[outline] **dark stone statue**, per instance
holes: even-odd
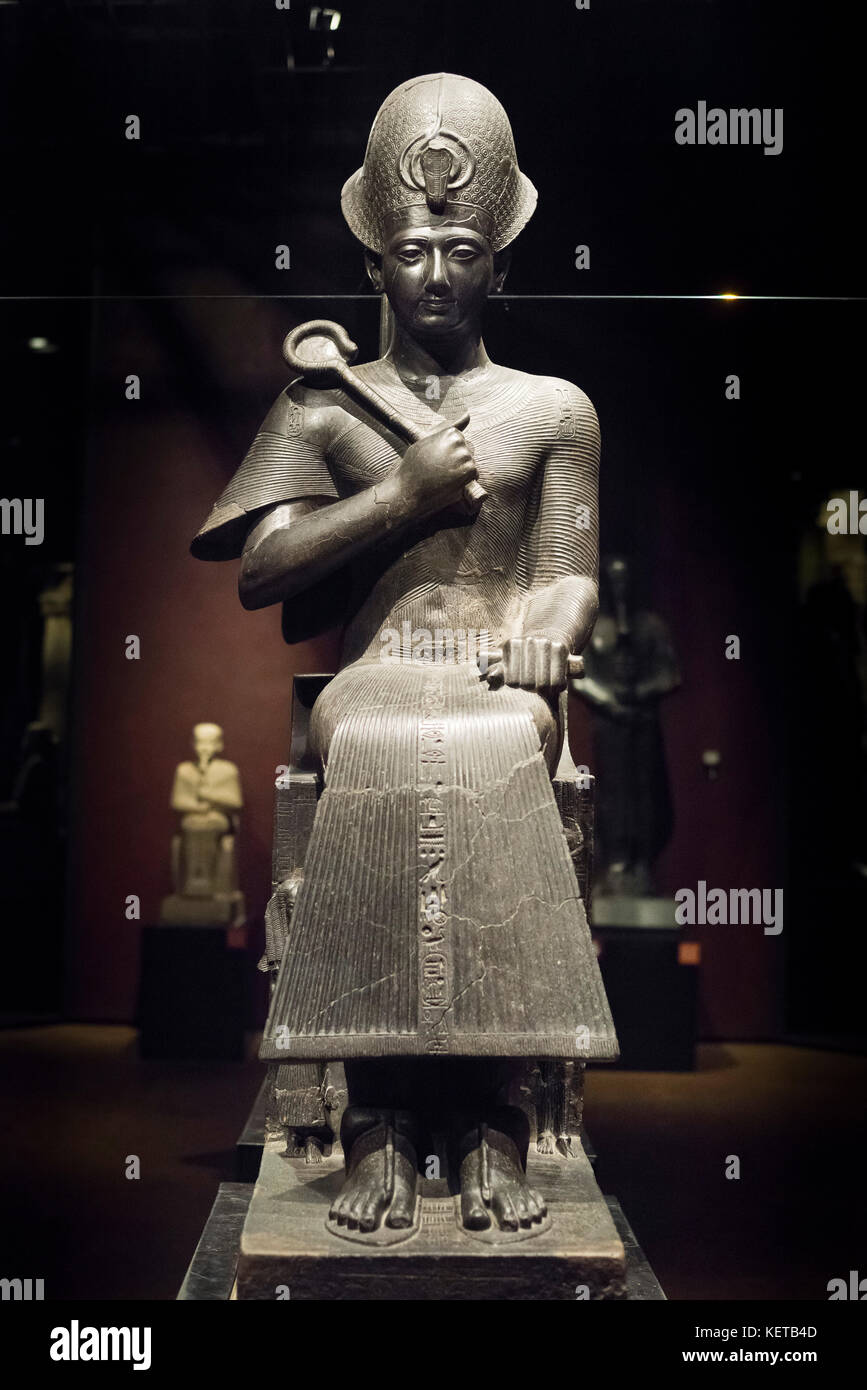
[[[635,607],[628,561],[614,555],[603,563],[601,609],[584,661],[586,677],[573,683],[573,690],[593,708],[593,769],[597,782],[596,824],[598,876],[595,893],[642,897],[653,893],[652,865],[672,835],[673,817],[659,709],[660,700],[681,684],[677,663],[667,626],[657,614]]]
[[[192,545],[203,559],[241,558],[240,601],[250,610],[281,602],[288,641],[326,627],[342,605],[344,633],[339,669],[313,703],[305,749],[323,785],[303,860],[276,889],[269,911],[268,962],[278,970],[261,1052],[296,1097],[324,1096],[325,1120],[346,1077],[341,1128],[346,1177],[327,1218],[332,1234],[370,1243],[405,1237],[418,1219],[418,1186],[430,1155],[441,1156],[465,1229],[500,1239],[535,1235],[551,1224],[546,1197],[526,1177],[528,1147],[552,1152],[527,1096],[561,1090],[588,1059],[615,1059],[616,1040],[552,783],[563,743],[562,693],[596,619],[599,429],[590,399],[570,381],[527,375],[489,360],[481,334],[486,300],[504,288],[512,242],[535,210],[536,190],[519,170],[507,114],[488,91],[468,79],[440,73],[406,82],[388,97],[373,124],[363,166],[342,189],[343,214],[364,248],[368,276],[394,313],[392,339],[382,358],[347,369],[352,346],[334,325],[316,323],[291,335],[285,350],[298,375],[279,396],[242,464]],[[315,1157],[315,1103],[303,1137]]]

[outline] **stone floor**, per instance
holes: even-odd
[[[631,1073],[596,1070],[588,1078],[587,1125],[600,1156],[597,1172],[603,1191],[617,1195],[662,1285],[671,1299],[827,1299],[826,1282],[858,1268],[867,1276],[867,1248],[862,1191],[866,1058],[829,1051],[757,1043],[701,1046],[695,1073]],[[118,1026],[62,1025],[0,1031],[0,1084],[4,1137],[0,1167],[0,1277],[44,1277],[47,1298],[174,1298],[221,1180],[234,1177],[233,1147],[262,1077],[259,1063],[174,1063],[138,1061],[134,1029]],[[129,1155],[140,1158],[141,1178],[125,1177]],[[741,1160],[738,1181],[724,1176],[731,1155]]]

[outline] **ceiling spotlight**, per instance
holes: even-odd
[[[33,336],[28,339],[28,347],[34,352],[41,354],[51,354],[55,353],[59,350],[58,346],[45,336]]]

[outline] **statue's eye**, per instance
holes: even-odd
[[[450,254],[453,259],[468,261],[477,258],[480,253],[479,249],[471,244],[466,243],[457,245],[451,248]]]
[[[406,263],[412,263],[421,258],[424,254],[424,248],[418,244],[404,244],[397,250],[396,254],[398,259]]]

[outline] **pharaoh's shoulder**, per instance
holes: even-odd
[[[328,465],[330,446],[351,420],[332,392],[313,390],[295,380],[280,393],[262,423],[244,459],[212,507],[210,514],[190,546],[194,556],[206,560],[221,560],[239,556],[252,523],[266,508],[302,498],[321,497],[336,499],[339,494]]]
[[[236,764],[230,760],[216,757],[211,759],[208,765],[208,770],[216,777],[234,777],[238,776],[238,768]]]
[[[300,378],[288,385],[279,395],[261,425],[259,434],[269,434],[288,439],[304,439],[307,443],[326,450],[331,442],[344,430],[351,419],[341,402],[341,393],[329,390],[314,389],[306,386]]]
[[[554,440],[580,440],[586,444],[599,446],[599,425],[596,411],[590,398],[580,387],[565,379],[546,376],[533,377],[540,408],[545,409],[551,436]]]
[[[504,400],[510,399],[517,413],[531,413],[534,422],[548,441],[579,439],[586,444],[599,446],[599,423],[592,401],[582,389],[568,380],[550,376],[535,375],[510,368],[497,367],[497,383]]]

